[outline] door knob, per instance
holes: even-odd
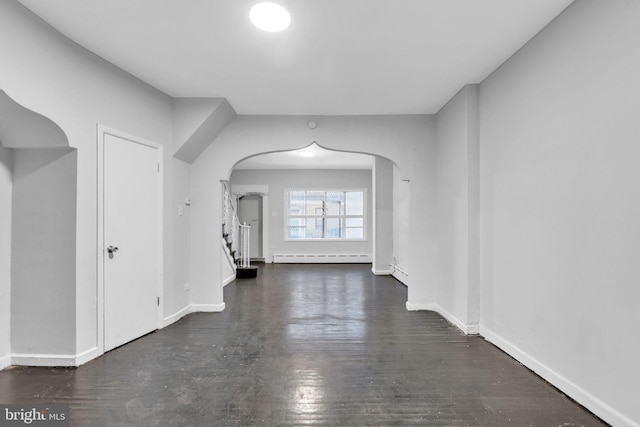
[[[107,246],[107,251],[110,259],[113,259],[115,252],[117,252],[119,250],[118,247],[113,246],[109,246],[108,248]]]

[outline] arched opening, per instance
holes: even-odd
[[[314,142],[307,146],[292,150],[261,153],[247,157],[237,162],[231,170],[228,185],[229,195],[241,223],[247,222],[259,236],[252,235],[251,258],[255,261],[270,263],[302,263],[311,264],[334,263],[369,263],[374,274],[387,275],[395,272],[399,249],[396,245],[406,244],[406,235],[396,235],[401,228],[394,223],[406,223],[407,211],[394,212],[394,190],[402,182],[397,165],[389,159],[371,154],[327,149]]]
[[[371,262],[372,250],[372,181],[373,157],[369,155],[328,150],[315,143],[302,149],[256,155],[237,163],[234,167],[229,180],[232,192],[240,202],[238,211],[242,220],[251,221],[264,232],[262,237],[264,256],[266,262],[357,262]],[[252,217],[254,208],[260,208],[255,201],[242,195],[263,193],[263,208],[259,218]],[[347,216],[345,194],[356,196],[361,193],[360,206],[352,208]],[[288,198],[297,196],[307,199],[295,202]],[[314,157],[303,157],[310,152]]]
[[[32,355],[75,355],[76,206],[77,178],[77,151],[69,146],[68,140],[61,128],[48,118],[24,107],[0,90],[0,202],[4,208],[0,212],[0,263],[11,267],[0,272],[0,338],[0,354],[14,354],[5,364],[37,364]]]

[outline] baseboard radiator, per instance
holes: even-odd
[[[369,254],[274,254],[273,261],[275,263],[372,263],[372,256]]]
[[[399,281],[407,286],[408,282],[409,274],[407,270],[399,266],[398,266],[395,262],[391,264],[392,273],[391,273],[393,277],[394,277]]]

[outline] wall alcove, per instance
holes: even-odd
[[[77,192],[77,149],[69,147],[68,138],[62,129],[50,119],[19,104],[5,92],[0,89],[0,196],[3,207],[0,217],[0,257],[3,265],[11,266],[0,277],[0,305],[3,316],[0,320],[0,354],[10,354],[10,360],[2,360],[2,366],[12,364],[39,365],[44,360],[56,360],[58,365],[74,365],[75,343],[76,200]]]

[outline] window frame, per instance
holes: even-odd
[[[368,218],[369,214],[367,192],[367,188],[284,188],[284,198],[283,209],[284,213],[283,218],[283,238],[285,242],[364,242],[368,241]],[[346,215],[346,208],[341,215],[290,215],[289,211],[290,193],[293,191],[304,191],[306,201],[306,192],[324,192],[326,201],[326,193],[337,192],[342,192],[346,197],[346,193],[351,192],[360,192],[363,196],[363,211],[362,215]],[[340,228],[342,234],[346,234],[346,228],[361,228],[359,227],[346,227],[346,220],[349,218],[362,218],[363,223],[362,227],[363,233],[363,238],[350,238],[342,237],[336,238],[332,237],[314,238],[290,238],[288,233],[289,227],[288,222],[290,218],[340,218],[341,227]]]

